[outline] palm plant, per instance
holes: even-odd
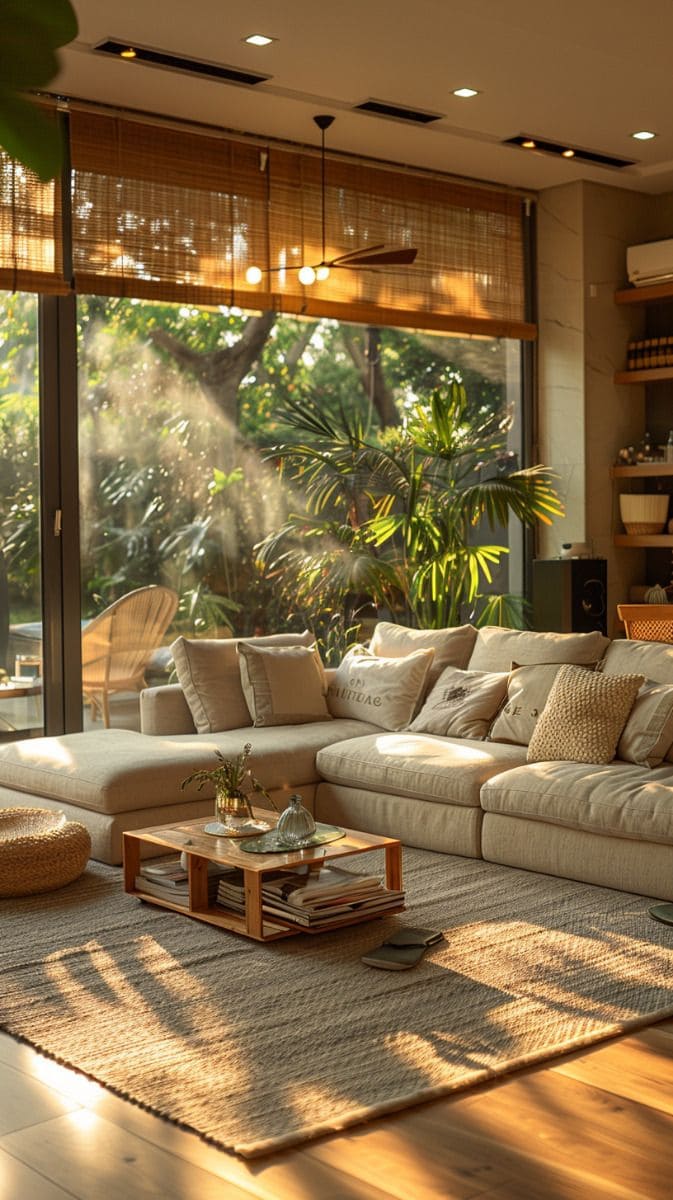
[[[302,490],[305,505],[257,547],[260,568],[278,581],[295,603],[316,612],[338,609],[351,597],[362,595],[425,628],[459,624],[466,605],[473,619],[499,619],[520,624],[515,597],[484,596],[483,585],[492,583],[494,569],[508,552],[507,547],[481,538],[485,526],[495,530],[514,516],[527,526],[562,514],[563,509],[552,483],[551,472],[542,465],[514,471],[506,447],[507,419],[470,411],[464,388],[457,382],[412,407],[403,426],[373,436],[358,417],[342,411],[335,417],[324,414],[314,402],[287,403],[279,419],[298,434],[273,447],[268,455],[279,461],[288,480]]]

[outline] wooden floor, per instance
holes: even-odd
[[[0,1200],[220,1200],[390,1200],[423,1200],[485,1198],[492,1200],[666,1200],[673,1195],[673,1019],[500,1081],[311,1143],[302,1148],[246,1162],[209,1147],[200,1140],[120,1099],[7,1037],[0,1034]]]

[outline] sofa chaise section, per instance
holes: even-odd
[[[213,809],[213,788],[181,790],[180,783],[194,770],[216,766],[215,751],[219,749],[226,757],[237,756],[248,741],[252,746],[251,768],[281,809],[286,805],[289,792],[299,790],[307,806],[312,807],[317,779],[316,756],[319,749],[333,741],[350,737],[370,728],[357,721],[335,720],[300,726],[252,727],[207,735],[185,734],[154,736],[116,728],[8,743],[0,748],[0,806],[58,807],[71,819],[83,821],[92,835],[92,857],[111,864],[122,862],[122,831],[210,816]]]

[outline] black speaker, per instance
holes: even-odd
[[[571,632],[589,632],[595,630],[607,634],[607,561],[603,559],[573,558],[569,559],[542,559],[533,561],[533,628],[538,631]]]

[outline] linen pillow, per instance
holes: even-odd
[[[428,696],[421,710],[409,727],[410,732],[424,732],[443,736],[473,738],[484,738],[506,695],[508,675],[504,673],[490,673],[464,670],[448,667],[441,674]]]
[[[552,663],[523,666],[513,663],[508,679],[506,701],[495,719],[489,734],[489,740],[527,746],[530,741],[539,717],[542,712],[562,664]],[[597,664],[593,663],[581,668],[593,670]]]
[[[417,650],[402,658],[384,658],[373,655],[362,647],[353,647],[346,654],[328,688],[328,707],[333,716],[359,719],[391,731],[403,730],[413,718],[426,685],[427,675],[432,663],[434,652],[432,648]]]
[[[331,719],[325,697],[327,685],[322,664],[316,647],[292,646],[259,646],[241,641],[238,646],[241,682],[246,701],[254,726],[271,726],[297,724]]]
[[[369,646],[369,652],[379,657],[395,658],[403,657],[416,650],[433,648],[434,658],[428,674],[427,684],[432,687],[446,667],[466,668],[477,636],[477,629],[470,625],[427,630],[415,629],[380,620],[376,625]]]
[[[527,751],[527,761],[569,761],[599,764],[613,760],[621,733],[644,679],[642,675],[607,676],[599,672],[593,672],[574,665],[563,665],[560,669],[534,731]]]
[[[492,671],[507,671],[513,661],[521,665],[561,663],[582,664],[594,663],[601,659],[610,643],[598,630],[587,633],[565,633],[524,631],[494,626],[488,626],[478,629],[474,648],[468,664],[469,669]]]
[[[673,743],[673,686],[657,683],[647,680],[640,689],[619,741],[616,756],[622,760],[653,768],[660,765]]]
[[[279,634],[251,639],[188,639],[180,636],[171,646],[178,680],[183,689],[197,733],[209,733],[249,727],[250,715],[241,683],[237,646],[241,640],[254,645],[311,645],[315,639],[308,630],[301,633]]]

